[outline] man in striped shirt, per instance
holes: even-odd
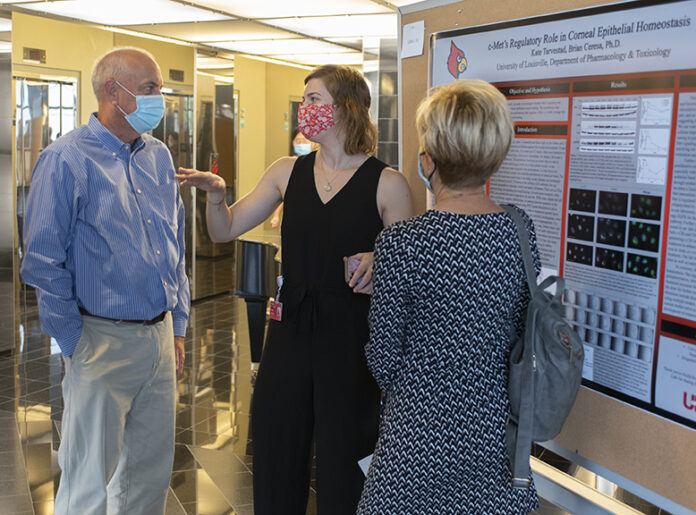
[[[191,299],[184,261],[184,210],[171,157],[165,145],[146,133],[158,124],[163,114],[162,76],[151,54],[130,47],[110,51],[95,63],[91,81],[100,106],[85,125],[65,135],[43,150],[34,169],[27,206],[24,236],[25,252],[21,273],[24,280],[36,288],[42,329],[56,340],[64,357],[62,437],[58,456],[62,475],[55,503],[55,514],[163,514],[173,459],[176,376],[181,373],[184,357],[183,344]]]

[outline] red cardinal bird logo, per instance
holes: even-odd
[[[451,46],[450,53],[448,59],[448,69],[450,73],[455,79],[459,78],[459,75],[465,71],[467,67],[467,61],[464,52],[455,45],[454,42],[451,42]]]

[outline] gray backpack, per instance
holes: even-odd
[[[509,375],[508,390],[511,408],[506,430],[507,449],[512,471],[512,487],[525,489],[530,487],[530,474],[529,459],[532,441],[549,441],[559,433],[574,403],[581,381],[584,356],[583,345],[579,337],[563,317],[563,308],[561,297],[565,289],[565,280],[558,276],[550,276],[537,286],[530,247],[529,234],[520,213],[513,207],[506,204],[504,208],[516,223],[531,297],[526,313],[526,320],[523,334],[512,343],[509,361]],[[544,291],[555,283],[556,294]]]

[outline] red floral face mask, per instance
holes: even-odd
[[[333,117],[334,107],[332,104],[303,104],[299,105],[298,114],[298,126],[300,131],[306,138],[310,139],[328,129],[334,126],[334,115]]]

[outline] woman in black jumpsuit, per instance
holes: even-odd
[[[181,184],[191,184],[208,191],[207,220],[212,241],[229,241],[265,220],[280,202],[284,200],[284,217],[282,225],[283,283],[278,300],[282,303],[282,319],[270,321],[267,339],[253,394],[252,409],[253,472],[255,513],[263,515],[304,515],[307,502],[313,441],[316,452],[317,507],[319,515],[355,514],[364,478],[357,461],[372,453],[377,437],[380,393],[367,368],[363,349],[368,340],[367,320],[374,240],[383,227],[411,216],[411,198],[405,178],[369,154],[375,150],[376,132],[369,119],[370,93],[362,76],[348,67],[326,66],[314,70],[305,80],[304,100],[298,118],[300,128],[307,138],[321,145],[320,151],[295,158],[281,158],[270,167],[252,192],[228,208],[224,203],[224,181],[209,173],[180,169]],[[344,280],[344,257],[357,256],[362,261],[349,286]]]

